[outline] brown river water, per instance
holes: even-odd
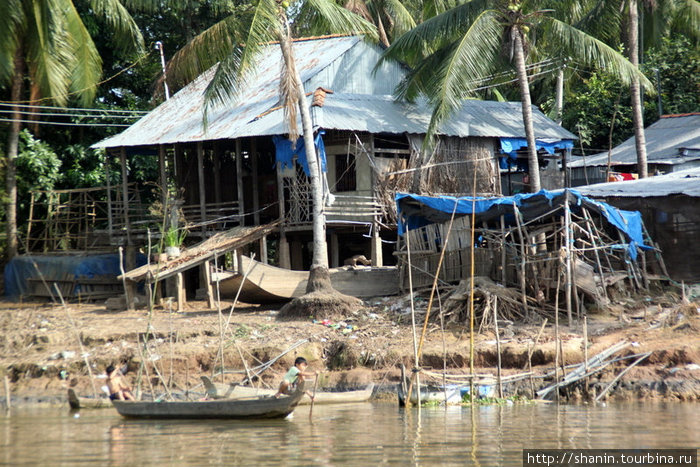
[[[308,406],[298,407],[291,418],[271,421],[138,421],[122,419],[113,409],[85,410],[75,413],[59,408],[12,409],[9,415],[0,413],[0,465],[35,465],[66,466],[89,465],[442,465],[522,466],[522,449],[645,448],[697,448],[700,444],[700,403],[646,403],[595,405],[522,404],[495,406],[401,409],[389,402],[345,405],[315,406],[310,420]]]

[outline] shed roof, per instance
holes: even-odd
[[[637,180],[620,182],[602,183],[577,187],[576,189],[585,195],[598,198],[605,197],[661,197],[675,195],[685,195],[691,197],[700,197],[700,167]]]
[[[321,86],[335,92],[328,95],[323,106],[314,108],[313,117],[315,127],[341,130],[395,133],[425,133],[432,111],[424,100],[413,104],[396,102],[390,94],[406,71],[397,63],[385,63],[373,74],[373,68],[381,53],[380,49],[355,36],[345,36],[294,41],[295,60],[307,93]],[[261,55],[254,74],[249,77],[236,100],[210,109],[206,129],[203,123],[204,91],[216,72],[213,67],[123,132],[97,143],[93,147],[147,146],[257,136],[278,135],[287,133],[278,97],[281,54],[278,45],[271,44]],[[454,136],[524,137],[520,103],[469,100],[443,127],[442,134]],[[533,107],[536,138],[576,139],[574,135],[556,124]]]
[[[690,113],[692,114],[666,115],[645,129],[647,156],[648,163],[676,165],[690,161],[700,159],[700,113]],[[612,165],[628,165],[637,164],[637,156],[634,135],[611,150],[611,157]],[[600,166],[607,165],[608,153],[603,152],[585,158],[585,166]],[[570,162],[569,167],[584,167],[584,158],[579,158]]]

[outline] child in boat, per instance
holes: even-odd
[[[131,387],[127,385],[120,370],[113,365],[109,365],[106,369],[107,381],[106,381],[110,394],[109,396],[111,400],[136,400],[131,390]]]
[[[308,364],[307,360],[303,357],[297,357],[293,365],[285,375],[275,396],[277,398],[284,394],[289,394],[293,391],[299,378],[312,377],[319,375],[317,371],[311,372],[306,372],[305,369],[307,368]],[[314,396],[308,391],[305,392],[313,401]]]

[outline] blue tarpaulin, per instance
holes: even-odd
[[[276,148],[276,160],[282,169],[289,167],[293,167],[295,156],[297,161],[302,167],[307,176],[310,176],[303,137],[299,137],[294,145],[288,138],[281,136],[274,136],[272,138]],[[314,138],[315,145],[321,164],[321,168],[322,172],[326,172],[326,155],[325,148],[322,136],[325,132],[321,129]]]
[[[453,197],[449,196],[433,197],[401,193],[396,194],[397,211],[399,220],[399,234],[403,235],[407,229],[411,230],[432,223],[448,222],[454,210],[456,216],[472,214],[472,205],[478,222],[483,222],[503,216],[510,225],[514,222],[513,205],[517,206],[526,220],[535,218],[548,212],[561,205],[568,199],[573,212],[584,206],[599,213],[613,226],[625,234],[628,240],[628,252],[631,259],[636,260],[638,247],[647,249],[652,247],[644,245],[642,219],[639,211],[625,211],[584,196],[575,190],[567,189],[555,191],[542,190],[536,193],[522,194],[506,197],[491,198]]]
[[[16,297],[27,294],[29,290],[27,280],[31,278],[39,278],[38,268],[45,281],[50,285],[52,280],[62,280],[70,278],[92,278],[100,276],[112,276],[116,278],[120,273],[118,254],[83,255],[24,255],[15,257],[5,266],[4,275],[4,292],[7,297]],[[146,264],[146,257],[142,254],[137,254],[136,265],[141,266]],[[80,292],[76,288],[75,293]]]
[[[517,150],[527,146],[527,142],[525,138],[518,138],[500,137],[501,152],[508,155],[499,158],[499,167],[502,169],[507,169],[510,167],[517,167],[519,171],[523,168],[517,164]],[[556,149],[564,149],[569,150],[573,148],[573,140],[563,139],[564,140],[536,139],[536,146],[538,150],[544,150],[549,154],[554,154]]]

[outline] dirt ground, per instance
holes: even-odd
[[[205,302],[188,302],[186,311],[180,313],[157,307],[152,311],[107,311],[104,304],[70,304],[64,307],[46,303],[20,303],[0,302],[0,379],[7,376],[13,404],[64,400],[67,387],[74,387],[79,394],[90,395],[104,384],[104,368],[111,363],[128,365],[127,379],[135,385],[140,377],[142,391],[162,393],[166,384],[174,391],[202,391],[199,375],[210,375],[221,366],[219,357],[222,348],[226,375],[216,377],[216,381],[238,382],[245,378],[245,367],[251,369],[283,354],[261,377],[261,384],[275,386],[297,355],[305,356],[313,369],[322,370],[321,387],[358,387],[372,381],[385,390],[387,398],[394,400],[391,390],[400,378],[400,366],[413,367],[414,344],[407,297],[390,297],[366,301],[366,308],[333,322],[318,322],[312,319],[277,320],[277,308],[239,304],[231,314],[231,302],[221,302],[221,311],[208,309]],[[651,352],[650,356],[626,373],[608,395],[617,399],[700,400],[700,304],[682,302],[676,291],[668,290],[654,297],[643,296],[619,300],[605,310],[587,313],[588,358],[621,341],[630,343],[617,356]],[[528,349],[533,347],[532,360],[536,388],[551,384],[552,377],[541,377],[555,367],[555,337],[551,319],[537,341],[542,320],[539,316],[526,323],[503,322],[500,328],[503,375],[523,374],[528,365]],[[443,333],[438,320],[429,321],[420,367],[463,375],[469,373],[470,344],[468,323],[449,323]],[[475,331],[474,366],[477,374],[495,374],[498,356],[494,329],[486,327]],[[574,401],[591,395],[589,391],[601,390],[635,359],[614,363],[582,383],[568,388],[562,393]],[[570,329],[562,316],[560,330],[565,366],[584,361],[583,321],[578,319]],[[508,387],[509,393],[530,394],[528,377]],[[149,340],[145,351],[137,345],[139,338]],[[422,327],[423,315],[418,313],[418,335]],[[6,396],[4,386],[0,398],[4,402]]]

